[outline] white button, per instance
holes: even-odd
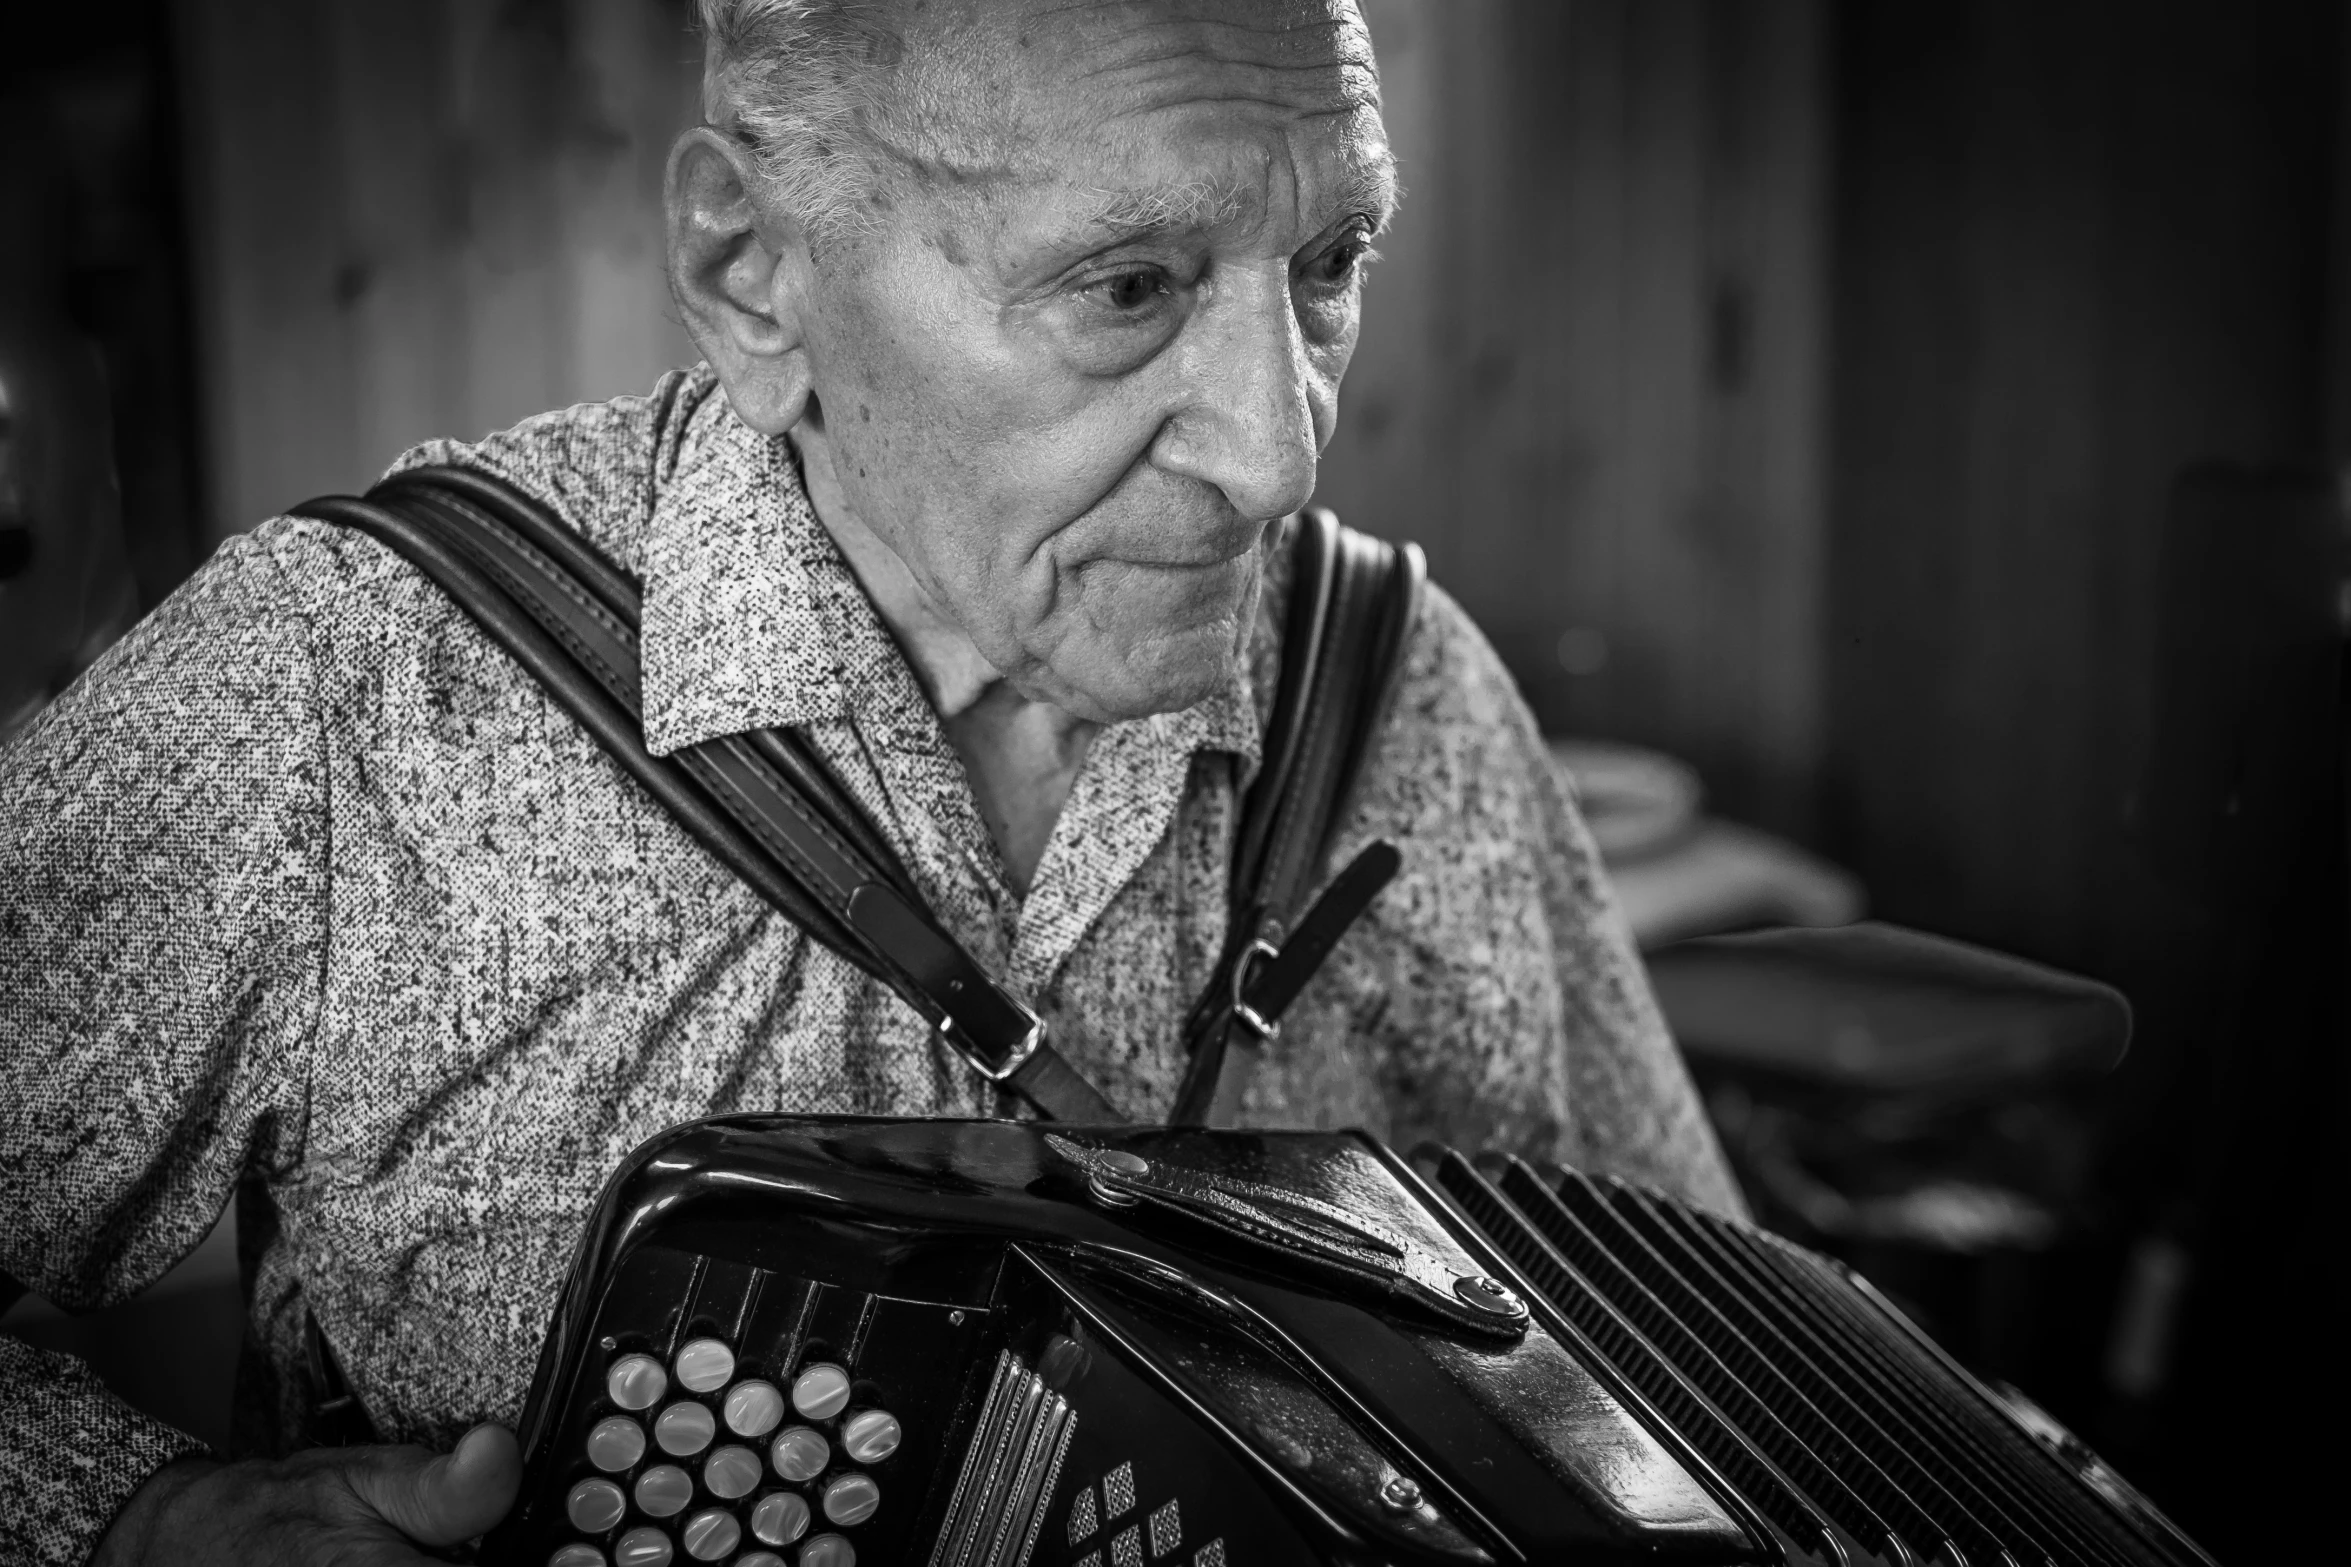
[[[672,1547],[666,1535],[656,1528],[640,1526],[625,1533],[616,1544],[613,1553],[615,1567],[667,1567],[672,1555]]]
[[[741,1382],[729,1390],[724,1401],[725,1422],[732,1431],[747,1438],[763,1437],[780,1422],[785,1406],[783,1394],[774,1384],[759,1380]]]
[[[682,1535],[687,1553],[699,1561],[714,1561],[729,1555],[741,1541],[741,1526],[729,1511],[713,1508],[698,1513],[685,1524]]]
[[[608,1480],[592,1478],[579,1482],[567,1496],[566,1513],[573,1526],[584,1533],[601,1534],[619,1521],[625,1511],[625,1499],[618,1486]]]
[[[870,1476],[858,1472],[839,1476],[826,1487],[823,1496],[823,1508],[826,1518],[835,1524],[846,1527],[860,1523],[871,1517],[878,1508],[880,1487]]]
[[[752,1551],[736,1559],[735,1567],[786,1567],[782,1557],[768,1551]]]
[[[749,1494],[760,1482],[765,1468],[761,1457],[749,1448],[732,1445],[718,1449],[705,1463],[702,1476],[705,1485],[715,1496],[730,1500]]]
[[[548,1567],[607,1567],[602,1552],[588,1544],[576,1542],[561,1547],[550,1557]]]
[[[635,1499],[642,1512],[655,1517],[669,1517],[681,1511],[693,1497],[692,1478],[680,1467],[664,1464],[647,1469],[635,1485]]]
[[[626,1416],[611,1416],[599,1422],[586,1439],[587,1456],[596,1467],[607,1472],[621,1472],[631,1467],[643,1456],[646,1446],[646,1434],[639,1423]]]
[[[646,1409],[657,1403],[667,1390],[668,1378],[660,1363],[648,1354],[630,1354],[615,1362],[608,1373],[607,1384],[608,1393],[613,1402],[623,1408],[634,1411]]]
[[[793,1407],[805,1418],[813,1420],[829,1419],[846,1407],[850,1394],[850,1382],[847,1373],[840,1366],[828,1363],[818,1363],[805,1368],[795,1380],[791,1395]]]
[[[814,1537],[802,1548],[799,1558],[800,1567],[854,1567],[856,1556],[853,1546],[846,1538],[838,1535],[827,1534]]]
[[[786,1492],[767,1495],[754,1508],[751,1519],[751,1532],[763,1543],[778,1546],[789,1545],[805,1532],[811,1519],[811,1511],[805,1499],[797,1494]]]
[[[654,1439],[665,1452],[679,1456],[689,1456],[699,1452],[709,1444],[715,1434],[716,1421],[708,1407],[697,1403],[678,1402],[664,1408],[654,1424]]]
[[[771,1456],[776,1472],[788,1481],[804,1482],[823,1472],[830,1460],[830,1446],[822,1435],[807,1427],[793,1427],[780,1434],[771,1448]]]
[[[678,1382],[689,1390],[700,1393],[712,1392],[723,1386],[732,1378],[735,1368],[735,1356],[728,1346],[716,1339],[702,1338],[690,1341],[677,1352],[675,1370]]]
[[[844,1426],[841,1446],[851,1460],[862,1464],[873,1464],[885,1459],[897,1450],[902,1439],[901,1427],[896,1418],[883,1410],[865,1410],[851,1416]]]

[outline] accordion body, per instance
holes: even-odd
[[[484,1544],[484,1561],[521,1567],[854,1567],[1253,1567],[1257,1564],[1770,1563],[1964,1567],[2208,1563],[2195,1546],[2044,1414],[1969,1377],[1855,1276],[1756,1229],[1627,1185],[1430,1147],[1405,1160],[1366,1135],[740,1116],[675,1128],[639,1150],[609,1184],[582,1242],[541,1355],[522,1433],[527,1481],[516,1511]]]

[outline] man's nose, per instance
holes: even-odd
[[[1317,471],[1316,399],[1323,395],[1296,319],[1286,276],[1233,279],[1193,322],[1179,351],[1186,400],[1163,429],[1155,456],[1160,467],[1216,486],[1240,515],[1261,522],[1293,513],[1312,497]]]

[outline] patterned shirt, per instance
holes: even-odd
[[[308,1400],[301,1325],[312,1311],[386,1439],[446,1443],[477,1419],[516,1420],[577,1230],[603,1179],[640,1139],[687,1118],[750,1110],[948,1115],[1013,1114],[889,992],[802,934],[701,850],[437,590],[374,541],[326,524],[281,517],[230,543],[0,756],[0,1268],[68,1309],[121,1301],[166,1272],[238,1194],[252,1294],[239,1430],[258,1450],[299,1441]],[[701,369],[639,397],[547,415],[473,446],[434,442],[402,460],[472,464],[532,491],[643,582],[644,729],[654,752],[772,724],[802,729],[887,833],[947,929],[1043,1012],[1062,1051],[1130,1115],[1164,1115],[1181,1076],[1180,1019],[1220,951],[1237,793],[1252,775],[1281,645],[1278,552],[1249,658],[1230,687],[1193,708],[1106,727],[1094,741],[1025,896],[1016,893],[936,713],[807,499],[790,444],[753,433]],[[1405,867],[1299,1000],[1244,1100],[1244,1120],[1506,1146],[1652,1182],[1726,1209],[1739,1205],[1576,816],[1507,673],[1454,602],[1432,590],[1412,635],[1400,693],[1336,856],[1389,837]],[[0,1513],[30,1527],[39,1561],[81,1562],[127,1493],[190,1442],[112,1399],[79,1364],[0,1338],[0,1367],[16,1392],[0,1419]]]

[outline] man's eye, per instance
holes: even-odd
[[[1308,269],[1310,280],[1324,287],[1342,286],[1354,280],[1374,256],[1368,241],[1359,238],[1345,241],[1324,252]]]
[[[1136,314],[1147,310],[1168,292],[1165,280],[1156,269],[1139,269],[1112,275],[1089,284],[1087,291],[1114,311],[1123,314]]]

